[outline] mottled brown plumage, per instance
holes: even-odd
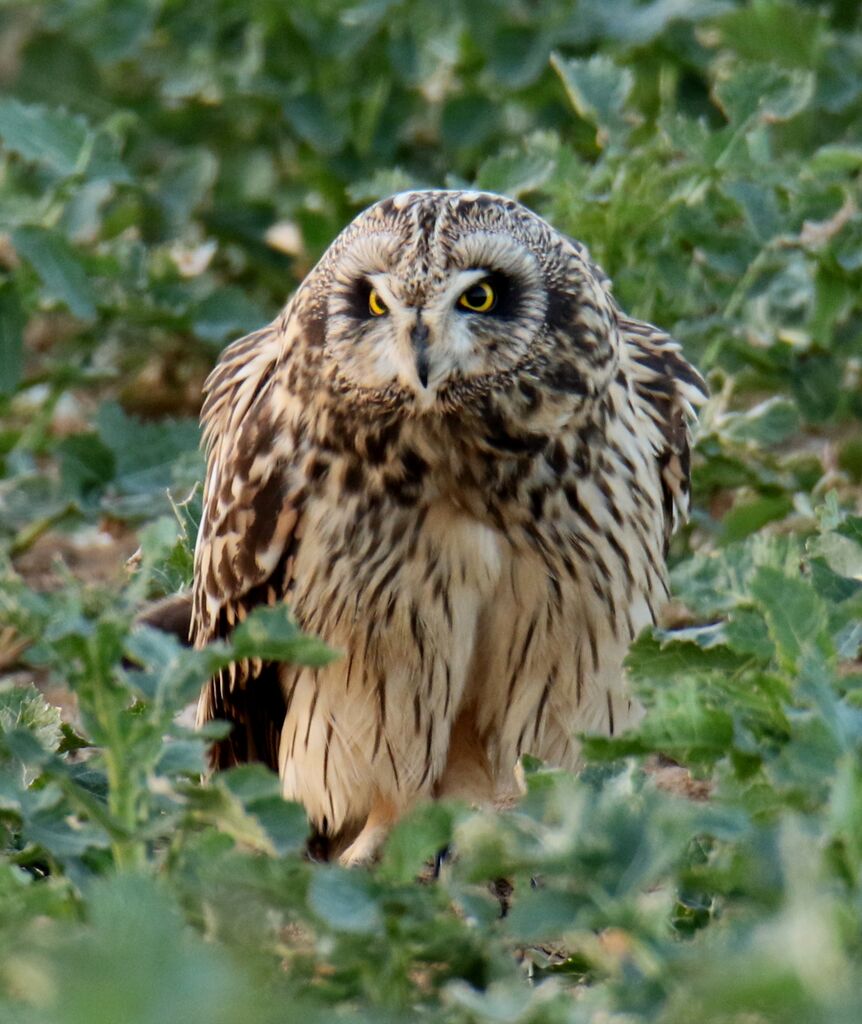
[[[664,557],[669,536],[688,499],[689,426],[706,387],[667,334],[623,315],[584,248],[514,201],[484,193],[428,191],[402,194],[370,207],[338,237],[273,324],[229,346],[208,382],[203,417],[208,458],[203,517],[196,554],[192,631],[198,646],[227,633],[257,604],[287,601],[300,625],[345,654],[321,670],[274,664],[239,663],[208,684],[200,699],[199,721],[226,717],[236,728],[215,750],[220,766],[257,758],[280,770],[285,797],[301,800],[318,829],[340,841],[346,863],[370,857],[389,823],[419,798],[445,794],[487,801],[515,791],[515,761],[525,752],[569,768],[577,763],[577,731],[616,732],[637,716],[621,670],[626,647],[667,598]],[[478,302],[490,287],[494,307],[475,313],[459,298],[468,293]]]

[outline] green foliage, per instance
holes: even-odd
[[[862,554],[859,341],[862,318],[862,24],[857,3],[759,0],[330,1],[182,4],[172,0],[50,0],[2,5],[0,26],[0,671],[0,1019],[26,1024],[166,1021],[452,1021],[857,1022],[862,976]],[[512,193],[591,246],[625,308],[674,332],[713,385],[695,459],[693,522],[672,545],[674,618],[632,645],[627,670],[647,712],[639,727],[621,737],[585,740],[585,768],[576,778],[527,762],[525,800],[506,814],[442,803],[418,808],[396,827],[375,870],[345,870],[304,860],[305,818],[262,767],[241,767],[202,781],[207,740],[183,714],[204,679],[234,656],[282,657],[314,665],[336,656],[278,610],[255,613],[227,643],[196,652],[131,622],[143,599],[173,593],[188,582],[200,506],[197,412],[203,378],[223,343],[271,318],[326,245],[360,206],[400,187],[464,184]],[[111,549],[116,566],[140,543],[135,574],[97,574],[92,537],[132,539]],[[82,568],[45,568],[45,551],[83,550]],[[444,845],[455,852],[434,884],[415,880]],[[505,918],[488,882],[505,877],[515,888]],[[44,695],[72,694],[63,717]]]

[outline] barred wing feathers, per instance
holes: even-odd
[[[702,377],[685,359],[677,342],[654,326],[618,313],[618,320],[623,339],[629,374],[640,410],[654,425],[659,443],[655,454],[660,465],[665,521],[665,541],[666,547],[675,529],[688,516],[690,493],[690,453],[695,410],[708,398],[708,388]]]
[[[289,500],[287,478],[289,456],[273,396],[278,383],[276,372],[285,349],[285,338],[275,324],[231,344],[207,381],[202,416],[207,463],[202,519],[196,549],[191,639],[199,648],[217,637],[227,637],[257,604],[274,604],[282,600],[290,582],[300,509]],[[277,769],[279,737],[284,715],[284,701],[276,666],[255,659],[235,662],[215,676],[201,694],[198,709],[198,725],[215,718],[229,721],[235,726],[229,736],[214,745],[213,765],[221,767],[258,759]]]

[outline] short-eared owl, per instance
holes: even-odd
[[[688,505],[689,425],[706,388],[669,336],[622,313],[586,249],[513,200],[480,192],[416,191],[385,199],[359,215],[332,244],[273,324],[229,346],[207,384],[203,420],[208,457],[203,518],[196,552],[192,636],[198,646],[227,633],[257,604],[287,601],[298,623],[344,654],[319,670],[283,664],[239,663],[210,682],[200,697],[198,721],[226,718],[235,728],[213,753],[217,766],[258,758],[279,771],[285,797],[301,801],[318,830],[332,837],[347,863],[369,858],[391,822],[419,798],[446,795],[489,801],[514,791],[518,755],[530,753],[559,766],[577,764],[577,732],[615,733],[637,716],[621,671],[626,647],[667,598],[664,555],[675,522]]]

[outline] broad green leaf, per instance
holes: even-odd
[[[249,299],[239,288],[224,288],[214,292],[196,306],[191,312],[195,333],[205,341],[220,346],[228,340],[244,335],[264,325],[271,317],[267,312]]]
[[[728,414],[723,420],[719,429],[732,439],[750,442],[760,445],[771,445],[780,444],[797,432],[800,426],[800,418],[798,409],[795,404],[787,399],[776,396],[749,409],[743,413]]]
[[[724,193],[738,203],[747,218],[756,237],[765,244],[781,232],[783,219],[777,198],[774,190],[751,181],[732,180],[723,186]]]
[[[80,116],[75,116],[66,111],[51,109],[35,104],[28,105],[8,97],[0,100],[0,139],[7,148],[19,154],[26,160],[42,163],[62,176],[69,176],[81,170],[81,166],[89,135],[86,123]]]
[[[310,908],[327,925],[333,930],[361,934],[372,933],[379,930],[382,923],[381,908],[372,891],[371,883],[367,874],[359,870],[349,870],[333,867],[322,867],[312,878],[308,899]]]
[[[173,483],[173,471],[179,457],[198,448],[200,434],[197,423],[191,419],[166,419],[156,422],[145,422],[128,414],[114,401],[101,406],[95,417],[99,441],[113,453],[116,465],[116,487],[124,493],[146,495],[155,492],[162,492]]]
[[[854,515],[848,515],[843,520],[836,528],[836,532],[841,536],[850,540],[858,547],[862,547],[862,516]]]
[[[158,181],[157,197],[166,216],[167,228],[170,236],[181,236],[194,213],[203,202],[215,182],[218,170],[218,162],[213,153],[206,149],[188,146],[174,151],[170,158],[166,161]]]
[[[20,951],[20,967],[40,965],[45,984],[41,1003],[53,1024],[103,1024],[121,1020],[126,1024],[152,1024],[178,1018],[193,1024],[230,1024],[243,1018],[252,1023],[260,1019],[252,989],[230,957],[186,928],[174,898],[151,878],[123,874],[93,883],[87,923],[49,936],[50,956],[25,943]]]
[[[337,151],[343,143],[346,133],[345,118],[339,113],[335,113],[322,97],[313,93],[285,99],[282,109],[285,119],[298,137],[323,153],[332,153]]]
[[[681,675],[687,672],[740,668],[746,663],[746,659],[740,659],[737,655],[753,655],[767,662],[775,652],[763,617],[751,609],[737,607],[732,612],[728,620],[705,625],[672,630],[652,629],[652,637],[642,635],[630,650],[629,666],[634,676],[654,677],[668,671],[675,673],[675,667],[679,667]]]
[[[824,533],[809,542],[809,549],[813,555],[821,555],[835,574],[862,583],[862,534],[859,530],[859,517],[842,524],[834,531]]]
[[[115,476],[116,462],[113,452],[94,434],[79,433],[63,439],[58,448],[64,493],[77,498],[86,498],[99,493]]]
[[[62,862],[68,858],[79,857],[93,848],[104,848],[107,844],[105,834],[99,829],[75,819],[70,812],[71,808],[64,801],[49,807],[40,808],[33,813],[25,816],[22,832],[27,841],[37,845]]]
[[[752,595],[761,603],[771,634],[780,655],[789,665],[796,665],[807,652],[820,648],[823,644],[827,625],[826,610],[817,593],[810,583],[801,578],[791,578],[773,568],[762,567],[757,570],[751,584]]]
[[[807,69],[816,61],[823,39],[825,20],[819,11],[807,9],[801,5],[780,0],[757,0],[753,3],[723,14],[716,21],[723,42],[738,54],[751,60],[772,62],[788,67]]]
[[[432,859],[448,846],[452,838],[453,816],[448,808],[438,803],[430,803],[421,806],[397,823],[387,840],[380,870],[383,876],[401,882],[409,882],[420,874],[426,862]]]
[[[737,608],[723,628],[723,635],[727,643],[732,649],[741,653],[749,653],[766,663],[774,656],[775,648],[770,638],[768,627],[762,615],[753,609]]]
[[[797,115],[809,105],[814,94],[815,78],[809,70],[786,70],[771,66],[757,65],[736,67],[733,73],[717,82],[714,90],[717,101],[732,123],[739,126],[754,116],[759,122],[770,123],[789,120]]]
[[[455,97],[446,104],[441,116],[441,130],[444,142],[454,150],[461,148],[480,148],[486,145],[497,129],[498,110],[490,97],[471,95]]]
[[[770,522],[781,519],[791,511],[793,502],[790,496],[781,494],[758,497],[738,504],[724,516],[722,523],[721,539],[724,544],[736,542],[754,533]]]
[[[48,296],[62,302],[77,316],[83,319],[95,318],[97,297],[84,266],[75,251],[62,236],[55,231],[40,227],[29,226],[16,228],[12,233],[12,242],[18,254],[29,262],[40,278]]]
[[[856,171],[862,168],[862,145],[844,145],[835,143],[822,146],[813,154],[808,163],[808,171],[814,175],[837,174],[843,174]]]
[[[0,732],[10,732],[14,729],[28,730],[43,748],[48,751],[56,750],[61,741],[60,714],[58,709],[50,705],[31,683],[29,686],[16,686],[0,689]]]
[[[289,852],[299,852],[304,848],[309,831],[307,816],[301,805],[283,800],[280,781],[277,774],[260,764],[237,767],[224,774],[220,780],[229,791],[241,801],[247,812],[256,818],[269,837],[277,854],[282,855]]]
[[[519,895],[514,907],[508,918],[508,927],[516,938],[523,941],[539,940],[548,935],[563,936],[574,929],[579,910],[583,907],[585,900],[575,894],[541,889],[534,889]]]
[[[596,141],[599,146],[604,147],[617,137],[622,138],[639,118],[626,107],[634,84],[634,78],[630,68],[621,68],[608,57],[597,55],[587,59],[565,59],[556,53],[551,59],[552,65],[562,81],[572,105],[580,117],[597,127]]]
[[[316,667],[322,666],[338,657],[338,653],[329,649],[321,640],[301,632],[292,618],[287,603],[275,606],[257,608],[232,632],[231,641],[234,656],[238,658],[258,657],[267,660],[285,661]]]
[[[525,153],[519,152],[503,153],[490,158],[483,163],[477,174],[477,186],[483,189],[508,195],[516,198],[539,189],[546,183],[554,171],[556,163],[553,153],[541,150]]]

